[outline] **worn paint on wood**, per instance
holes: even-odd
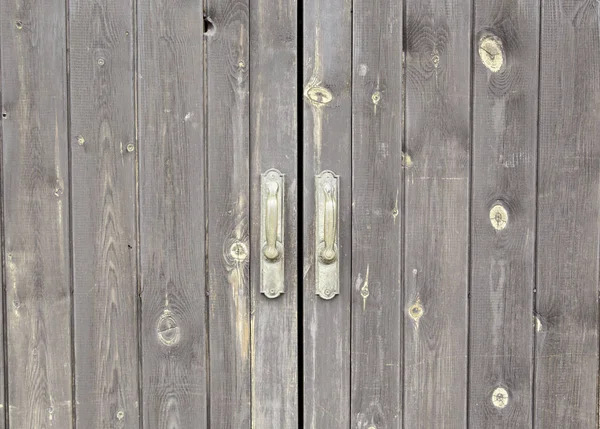
[[[102,7],[86,1],[71,0],[69,4],[70,96],[71,198],[71,214],[73,233],[74,344],[75,372],[76,426],[90,429],[139,428],[137,316],[137,258],[135,170],[137,153],[128,151],[128,145],[134,145],[133,36],[133,3],[128,1],[110,0]]]
[[[72,427],[71,321],[69,215],[69,178],[67,128],[67,99],[65,2],[54,0],[18,4],[14,1],[2,0],[0,4],[1,15],[3,171],[5,252],[3,256],[6,269],[4,286],[6,293],[7,369],[9,425],[14,428]]]
[[[304,50],[303,91],[304,130],[303,153],[303,249],[303,314],[304,424],[305,428],[348,427],[350,422],[350,329],[351,269],[351,44],[351,2],[343,0],[311,0],[304,2],[303,39]],[[315,176],[327,169],[338,175],[337,226],[337,246],[339,294],[328,301],[316,295],[318,263],[315,258],[315,229],[317,225],[315,209],[316,192],[324,192],[316,187]]]
[[[543,1],[540,57],[539,158],[538,178],[536,315],[542,327],[536,332],[535,355],[535,386],[534,427],[597,428],[598,346],[598,259],[600,161],[600,120],[600,51],[589,46],[597,46],[600,37],[598,5],[586,1],[558,0],[553,2]]]
[[[531,427],[533,359],[533,308],[537,126],[539,2],[527,0],[516,2],[481,2],[476,5],[473,39],[473,132],[471,246],[470,350],[469,423],[471,427],[491,427],[516,428]],[[498,56],[502,57],[502,67],[490,69],[488,61],[498,61]]]
[[[469,241],[470,65],[471,1],[455,0],[444,2],[427,0],[420,2],[408,2],[406,12],[406,151],[413,163],[405,172],[405,218],[404,327],[404,425],[411,428],[462,427],[466,426],[468,245]]]
[[[373,2],[355,2],[353,17],[353,69],[352,99],[353,109],[352,132],[353,140],[352,159],[353,163],[352,256],[353,285],[352,290],[352,427],[364,429],[402,427],[402,391],[403,349],[402,269],[404,252],[402,238],[404,186],[403,179],[409,167],[403,164],[403,66],[400,48],[403,44],[403,28],[402,3],[394,0],[378,0]]]
[[[142,319],[141,327],[143,386],[143,424],[150,428],[207,428],[207,341],[205,273],[205,231],[204,188],[205,184],[204,95],[204,54],[203,13],[199,5],[192,2],[157,0],[137,4],[138,52],[137,77],[139,110],[138,117],[141,283]]]
[[[275,3],[263,0],[250,0],[250,173],[251,205],[250,209],[251,225],[251,346],[252,378],[252,423],[254,428],[294,428],[298,426],[298,340],[297,295],[298,280],[297,267],[298,238],[297,207],[298,192],[297,173],[298,130],[297,125],[297,0],[282,0]],[[260,240],[260,229],[261,173],[275,167],[285,175],[284,205],[285,215],[285,246],[284,250],[285,292],[276,299],[269,299],[260,293],[260,259],[262,255],[262,244]]]
[[[207,136],[208,202],[207,209],[208,221],[207,240],[209,287],[210,345],[210,418],[212,427],[235,428],[249,428],[251,423],[250,337],[249,214],[249,11],[247,0],[210,0],[207,4],[206,15],[214,29],[206,34],[207,82]]]

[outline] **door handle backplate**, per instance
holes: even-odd
[[[275,298],[284,292],[284,207],[284,176],[278,169],[271,169],[262,174],[261,179],[261,240],[260,277],[261,291],[267,298]]]
[[[338,243],[339,239],[338,226],[338,201],[339,191],[338,186],[339,176],[328,169],[315,176],[315,206],[316,210],[315,217],[315,274],[316,294],[325,299],[331,299],[339,293],[339,254]]]

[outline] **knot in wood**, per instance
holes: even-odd
[[[306,90],[306,95],[312,104],[316,106],[323,106],[331,102],[333,98],[332,93],[327,89],[323,87],[319,86],[312,86]]]
[[[381,99],[381,93],[378,91],[377,91],[373,93],[371,99],[372,97],[372,100],[373,104],[377,105]]]
[[[489,216],[492,226],[497,230],[502,230],[506,227],[508,220],[508,214],[505,208],[500,204],[496,204],[491,208]]]
[[[489,70],[495,73],[501,70],[504,63],[504,54],[501,40],[495,36],[491,35],[486,35],[480,39],[478,52],[482,62]]]
[[[230,250],[230,255],[235,261],[242,262],[246,260],[248,255],[248,251],[247,247],[244,243],[240,241],[236,241],[231,245]]]
[[[163,345],[168,346],[174,346],[179,342],[180,338],[180,329],[175,319],[169,310],[165,310],[158,320],[156,329],[158,338]]]
[[[417,323],[422,316],[423,314],[423,308],[421,305],[420,300],[417,300],[409,309],[409,314],[412,319]]]
[[[494,406],[501,409],[505,407],[508,403],[508,393],[505,388],[499,387],[497,388],[496,388],[492,394],[492,402]]]

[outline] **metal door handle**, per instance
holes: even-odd
[[[335,260],[336,256],[335,246],[336,212],[336,204],[334,198],[334,189],[332,184],[326,181],[322,186],[325,195],[324,214],[324,246],[321,252],[320,256],[323,261],[327,263],[330,263]]]
[[[338,185],[339,177],[331,171],[325,170],[315,177],[315,270],[315,278],[316,294],[323,299],[329,300],[339,293],[339,266],[338,235],[338,199],[339,189]]]
[[[263,251],[264,256],[268,259],[272,261],[277,259],[279,255],[279,252],[277,248],[277,241],[278,207],[277,194],[279,186],[276,182],[270,182],[266,184],[267,196],[265,221],[266,235],[266,244]]]
[[[279,170],[271,169],[263,174],[261,180],[262,195],[261,200],[261,236],[262,256],[260,260],[260,290],[267,298],[275,298],[284,292],[284,211],[284,176]]]

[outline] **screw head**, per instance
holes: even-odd
[[[128,144],[127,144],[126,148],[127,152],[131,152],[130,153],[134,151],[135,149],[135,148],[134,144],[130,143]]]

